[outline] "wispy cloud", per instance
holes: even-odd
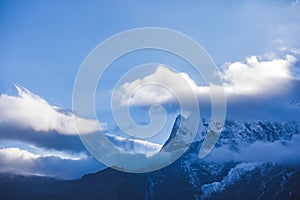
[[[128,138],[112,134],[107,134],[108,137],[111,141],[113,143],[118,147],[128,153],[136,154],[140,154],[151,155],[158,152],[161,149],[162,145],[155,143],[138,139],[136,139]]]
[[[296,0],[292,1],[291,5],[294,7],[299,6],[300,5],[300,1],[299,0]]]
[[[55,131],[61,134],[72,135],[77,135],[77,129],[82,133],[91,133],[96,131],[105,129],[105,123],[100,123],[99,125],[97,121],[77,117],[77,116],[70,112],[64,112],[57,107],[49,104],[46,100],[24,88],[16,86],[18,92],[18,96],[12,96],[5,94],[0,94],[0,125],[10,126],[22,128],[27,129],[31,129],[35,131],[45,132],[50,131]],[[75,117],[77,124],[77,127],[75,123]]]
[[[215,148],[211,153],[206,159],[210,161],[221,162],[227,162],[231,161],[246,162],[260,161],[264,162],[287,163],[295,163],[299,164],[300,160],[299,154],[295,153],[300,151],[300,135],[295,135],[291,141],[286,141],[285,145],[281,141],[269,142],[263,142],[259,141],[252,144],[241,149],[239,153],[231,150],[227,147],[223,147]]]
[[[295,54],[300,55],[300,49],[294,48],[293,47],[290,51]]]

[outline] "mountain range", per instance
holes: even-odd
[[[266,121],[226,121],[222,132],[214,150],[206,158],[199,159],[199,151],[209,125],[209,120],[202,119],[202,124],[194,141],[183,155],[171,165],[156,171],[145,173],[127,173],[108,168],[93,174],[88,174],[77,180],[62,180],[50,177],[32,176],[5,174],[0,174],[0,199],[300,199],[300,159],[297,151],[300,144],[299,123],[295,121],[282,122]],[[177,116],[169,138],[161,148],[161,151],[167,151],[167,145],[172,139],[180,143],[180,135],[184,128],[179,126],[183,117]],[[135,147],[133,140],[128,140],[128,145],[125,140],[119,145],[124,145],[126,149]]]

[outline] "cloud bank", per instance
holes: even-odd
[[[43,175],[71,179],[79,178],[86,173],[95,172],[106,167],[90,156],[81,142],[76,130],[78,130],[82,133],[86,134],[105,129],[107,124],[103,123],[98,124],[98,121],[81,118],[70,112],[49,104],[46,100],[24,88],[16,86],[18,93],[16,96],[4,94],[0,94],[0,172],[7,173]],[[77,123],[75,125],[75,118]]]
[[[206,159],[210,161],[221,162],[237,161],[238,162],[254,162],[258,161],[265,162],[270,162],[288,164],[300,164],[300,158],[298,153],[296,153],[300,151],[300,135],[294,135],[291,141],[287,141],[284,145],[281,141],[269,142],[263,142],[259,141],[252,144],[243,148],[242,148],[240,152],[235,152],[228,149],[228,147],[224,147],[214,148],[212,152],[208,155]]]
[[[286,89],[295,78],[292,73],[292,70],[297,60],[293,55],[286,55],[285,58],[262,61],[256,56],[247,57],[245,62],[240,62],[226,63],[221,71],[221,76],[224,82],[223,86],[227,96],[231,97],[244,95],[249,96],[271,94],[275,91],[279,92]],[[127,82],[120,86],[117,90],[119,101],[123,105],[149,105],[157,103],[161,104],[176,101],[175,96],[169,91],[152,83],[158,83],[164,85],[168,85],[175,88],[179,93],[175,95],[186,95],[186,88],[180,86],[180,82],[183,78],[190,86],[200,99],[201,98],[209,96],[209,87],[197,85],[193,79],[186,73],[177,73],[163,66],[158,66],[155,72],[143,78],[135,80],[131,82]],[[145,87],[141,87],[141,85],[148,85]]]
[[[57,107],[51,105],[45,100],[37,95],[22,87],[16,86],[18,92],[18,96],[10,96],[6,94],[0,94],[0,125],[10,126],[10,125],[25,129],[31,129],[38,132],[42,132],[55,131],[61,134],[72,135],[77,135],[77,129],[82,133],[90,133],[101,130],[105,129],[105,122],[98,125],[97,121],[81,118],[77,116],[70,112],[63,112]],[[75,122],[75,117],[77,122],[77,128]]]
[[[167,86],[172,89],[177,88],[172,91],[177,91],[176,95],[185,96],[187,95],[185,84],[180,84],[184,79],[195,92],[207,92],[206,87],[198,87],[195,82],[191,79],[189,75],[185,73],[178,73],[167,68],[163,66],[158,66],[154,73],[144,77],[145,78],[138,79],[131,82],[127,82],[120,86],[116,91],[116,97],[121,104],[122,105],[143,105],[162,104],[176,101],[176,96],[170,91],[166,88],[159,85]]]
[[[225,84],[224,84],[227,94],[248,95],[253,95],[265,93],[271,93],[273,89],[280,90],[285,88],[287,83],[294,78],[291,72],[291,69],[297,61],[295,57],[290,55],[286,55],[284,59],[275,59],[268,61],[259,61],[257,57],[253,56],[247,58],[245,63],[240,62],[236,62],[228,64],[223,71],[222,74]]]
[[[88,172],[95,172],[99,170],[104,168],[104,166],[94,159],[85,155],[72,155],[66,156],[63,152],[61,156],[59,152],[45,152],[41,154],[33,153],[27,150],[17,147],[1,148],[0,151],[0,172],[5,173],[14,173],[18,174],[31,175],[52,176],[67,179],[72,179],[79,178],[83,175]]]

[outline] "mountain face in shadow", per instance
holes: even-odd
[[[46,177],[11,175],[5,174],[0,175],[0,199],[87,199],[85,200],[94,199],[300,199],[300,166],[297,162],[293,163],[286,163],[267,161],[242,161],[231,159],[220,161],[205,159],[199,159],[199,150],[204,139],[207,122],[203,121],[203,126],[197,136],[195,141],[191,144],[188,150],[176,161],[170,165],[162,169],[152,172],[139,174],[122,172],[109,168],[93,174],[88,174],[84,176],[79,180],[72,180],[68,181],[55,179]],[[225,126],[216,146],[216,149],[226,148],[235,153],[240,153],[244,148],[257,142],[268,145],[277,144],[288,145],[290,141],[299,136],[299,125],[295,122],[281,122],[259,121],[246,122],[230,121],[226,121]],[[179,115],[175,121],[170,137],[166,142],[162,149],[168,146],[168,141],[172,139],[175,140],[180,133],[179,126],[181,119]]]
[[[68,190],[68,187],[73,184],[74,181],[58,180],[50,177],[32,176],[28,176],[9,174],[0,174],[0,199],[6,200],[13,199],[33,200],[44,199],[50,199],[55,196],[62,194],[64,191]]]
[[[91,200],[96,199],[102,200],[103,199],[258,199],[299,199],[300,195],[300,167],[291,167],[272,164],[258,164],[251,167],[248,165],[243,166],[233,163],[227,163],[222,165],[207,163],[201,163],[201,165],[192,165],[187,169],[180,166],[181,162],[177,162],[161,170],[143,174],[132,174],[122,172],[109,168],[94,174],[85,175],[81,180],[65,181],[42,177],[28,176],[30,177],[1,175],[0,178],[0,191],[1,199],[72,199],[76,200],[83,199]]]
[[[181,119],[182,121],[182,116],[180,115],[178,115],[175,120],[174,124],[169,137],[166,141],[162,147],[161,151],[162,150],[164,150],[171,141],[175,139],[178,134],[178,131],[180,127]]]

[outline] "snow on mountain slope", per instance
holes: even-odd
[[[295,121],[282,122],[264,121],[240,121],[226,120],[221,134],[217,143],[215,147],[225,146],[229,147],[231,150],[238,151],[242,148],[248,145],[258,141],[269,142],[279,141],[283,143],[291,140],[293,136],[299,134],[299,122]],[[200,128],[196,137],[196,141],[201,141],[204,139],[209,123],[209,121],[205,119],[202,119],[203,124]]]
[[[212,193],[221,192],[226,189],[227,186],[236,182],[240,179],[243,174],[249,173],[253,171],[255,169],[262,166],[264,164],[261,162],[251,162],[249,163],[242,163],[238,164],[229,171],[228,175],[223,178],[222,181],[218,182],[208,183],[210,184],[205,184],[201,186],[201,189],[203,193],[202,198],[209,198]]]
[[[271,143],[277,141],[284,145],[292,139],[294,135],[299,135],[299,122],[294,121],[284,122],[260,121],[240,121],[226,120],[221,134],[214,148],[225,147],[231,151],[238,152],[242,151],[243,148],[259,141],[265,143]],[[190,144],[188,142],[192,134],[184,127],[184,123],[186,120],[182,116],[178,115],[173,124],[173,128],[171,129],[169,137],[163,145],[147,141],[140,139],[121,136],[109,133],[106,134],[110,141],[121,149],[129,153],[153,154],[161,150],[168,151],[172,151]],[[198,132],[193,142],[203,142],[209,126],[209,120],[203,119],[199,127]],[[168,144],[173,140],[173,145],[168,147]],[[180,127],[181,122],[183,125]]]

